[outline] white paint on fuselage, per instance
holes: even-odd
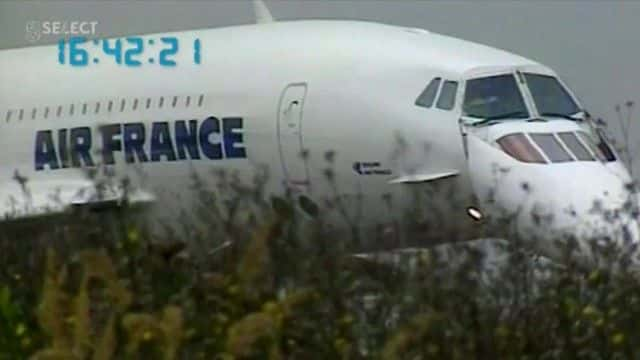
[[[459,175],[438,180],[452,183],[458,194],[481,194],[489,179],[487,172],[495,159],[521,169],[526,167],[470,134],[470,159],[480,157],[482,161],[473,162],[469,171],[459,124],[465,79],[519,70],[553,74],[551,70],[531,60],[489,47],[437,34],[394,26],[352,21],[293,21],[173,33],[144,35],[143,39],[173,36],[184,46],[175,57],[178,66],[174,68],[145,64],[138,68],[116,65],[110,59],[79,68],[57,64],[57,46],[48,46],[0,51],[0,136],[4,148],[0,155],[0,189],[7,189],[15,170],[35,182],[53,179],[61,180],[83,176],[80,169],[34,171],[34,137],[37,130],[91,126],[95,134],[99,125],[119,123],[144,122],[149,129],[151,122],[230,117],[243,117],[243,144],[247,153],[247,159],[196,160],[125,165],[122,152],[116,155],[116,173],[134,178],[134,183],[158,196],[158,210],[172,212],[189,205],[194,199],[188,194],[191,170],[208,177],[211,169],[223,169],[250,184],[256,166],[265,165],[269,174],[267,193],[282,194],[287,183],[317,200],[332,194],[333,190],[325,177],[325,170],[332,166],[340,193],[363,195],[363,221],[389,217],[388,209],[381,205],[384,194],[394,194],[398,210],[414,200],[407,190],[420,185],[394,184],[394,179],[410,178],[437,179],[433,174],[454,173]],[[299,135],[294,139],[282,139],[278,131],[278,119],[284,90],[292,84],[306,84]],[[435,76],[459,82],[455,106],[451,111],[414,106],[414,100]],[[304,164],[283,164],[282,159],[295,160],[295,154],[281,157],[279,141],[297,142],[309,155]],[[354,162],[378,163],[393,173],[364,176],[354,171]],[[198,37],[202,44],[202,64],[194,66],[188,46]],[[285,178],[287,166],[303,166],[305,179]],[[468,221],[463,210],[446,214],[453,220]],[[334,163],[328,164],[324,155],[330,151],[335,153]],[[193,105],[200,95],[205,96],[202,106]],[[114,103],[111,113],[104,109],[110,100]],[[124,112],[118,109],[123,98],[127,102]],[[63,106],[63,116],[56,116],[57,106]],[[8,111],[12,111],[11,121],[3,121]],[[46,106],[50,112],[47,120],[42,116]],[[88,112],[82,115],[83,104],[88,104]],[[97,114],[93,111],[99,101],[101,109]],[[163,108],[158,107],[159,98],[164,98]],[[34,108],[38,111],[34,120],[30,117]],[[17,120],[20,109],[24,111],[22,120]],[[131,108],[136,98],[138,102],[137,110]],[[146,108],[146,99],[151,99],[151,108]],[[188,95],[192,106],[184,106]],[[285,151],[295,151],[295,147],[287,146]],[[507,198],[505,202],[510,205],[515,199]],[[176,95],[179,104],[171,106]],[[70,104],[76,109],[69,115]]]

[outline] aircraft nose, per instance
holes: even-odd
[[[551,189],[538,196],[534,194],[529,213],[523,213],[519,222],[524,225],[522,236],[528,237],[532,234],[545,240],[540,242],[544,252],[558,256],[563,249],[559,244],[566,244],[566,240],[573,239],[578,247],[580,256],[597,257],[592,251],[596,247],[613,243],[623,251],[634,250],[640,242],[640,225],[638,213],[638,196],[630,191],[624,182],[614,176],[606,176],[601,174],[597,177],[584,177],[580,184],[572,183],[567,185],[557,184]]]
[[[564,260],[566,252],[566,245],[571,238],[587,254],[591,255],[591,247],[593,243],[613,242],[628,248],[640,247],[639,210],[640,197],[630,187],[631,178],[621,164],[613,169],[611,165],[595,161],[541,162],[520,161],[507,154],[503,150],[489,145],[473,132],[467,136],[469,157],[468,162],[474,191],[491,224],[489,231],[493,236],[511,238],[516,237],[528,243],[540,253],[552,259]],[[527,142],[523,142],[520,151],[525,151]]]

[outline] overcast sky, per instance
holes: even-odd
[[[551,67],[569,84],[585,106],[595,115],[612,122],[615,116],[614,105],[629,100],[640,102],[640,1],[505,1],[468,1],[384,0],[265,0],[275,18],[280,20],[318,18],[359,19],[421,28],[505,49],[533,59]],[[57,20],[97,21],[97,36],[111,36],[246,24],[253,21],[252,3],[240,0],[190,1],[50,1],[5,1],[0,1],[0,49],[55,42],[58,38],[43,38],[34,43],[26,40],[26,24],[31,21]],[[635,124],[633,134],[634,141],[640,141],[640,124]]]

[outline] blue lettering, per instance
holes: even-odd
[[[243,119],[238,117],[223,118],[223,124],[224,144],[225,154],[227,158],[246,158],[246,153],[243,142],[243,135],[241,131],[243,127]]]
[[[143,122],[104,125],[99,128],[102,140],[101,152],[103,164],[113,166],[116,162],[114,152],[123,151],[126,163],[167,161],[209,159],[216,160],[226,158],[247,158],[243,129],[243,119],[239,117],[228,117],[221,120],[211,115],[200,123],[196,120],[176,120],[173,125],[174,134],[171,133],[170,122],[152,122],[149,137]],[[71,167],[95,166],[91,153],[92,145],[92,133],[88,126],[57,130],[57,142],[54,141],[54,130],[41,130],[36,132],[34,156],[36,170],[67,168]]]
[[[36,132],[35,145],[35,167],[36,171],[43,170],[47,164],[51,170],[59,168],[58,160],[52,137],[52,130],[45,130]]]
[[[123,134],[125,158],[127,163],[131,163],[135,162],[135,155],[140,162],[147,162],[148,160],[147,156],[144,150],[145,136],[145,128],[143,123],[130,123],[124,125],[124,134]]]
[[[94,166],[94,164],[90,152],[92,144],[91,135],[91,131],[89,127],[80,127],[76,128],[72,128],[70,132],[71,156],[72,163],[74,167],[82,167],[81,160],[87,166]]]
[[[188,153],[188,157],[192,159],[200,159],[200,156],[197,139],[198,135],[198,124],[197,120],[189,120],[189,127],[188,131],[184,120],[180,120],[175,123],[175,138],[177,154],[179,159],[187,159],[187,155],[185,152],[185,147]]]
[[[69,155],[67,129],[60,129],[58,132],[58,151],[60,158],[60,164],[62,168],[67,168],[70,166]]]
[[[151,143],[151,161],[160,161],[161,156],[166,156],[168,161],[175,161],[176,158],[170,134],[169,130],[169,126],[167,122],[155,122],[152,124]]]
[[[115,164],[114,153],[116,151],[121,151],[122,145],[120,139],[115,137],[121,134],[121,124],[112,124],[110,125],[105,125],[100,127],[100,131],[102,135],[102,153],[103,163],[107,165]]]
[[[210,159],[222,159],[222,151],[220,143],[212,143],[210,140],[210,136],[213,134],[220,134],[220,129],[219,120],[214,117],[209,117],[201,123],[199,134],[200,146],[205,156]]]

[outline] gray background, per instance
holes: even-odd
[[[609,122],[611,132],[617,132],[615,105],[631,100],[640,103],[640,1],[546,1],[542,2],[506,1],[475,1],[365,0],[265,0],[273,15],[277,20],[319,18],[362,19],[421,28],[505,49],[544,63],[558,72],[580,98],[589,111]],[[246,1],[113,1],[4,1],[0,2],[0,48],[22,47],[56,42],[57,38],[45,37],[33,44],[25,39],[25,27],[28,21],[59,20],[98,21],[97,36],[111,36],[226,26],[253,22],[252,4]],[[640,125],[634,122],[632,129],[632,150],[636,155],[640,150]],[[640,156],[636,156],[636,168],[640,170]]]

